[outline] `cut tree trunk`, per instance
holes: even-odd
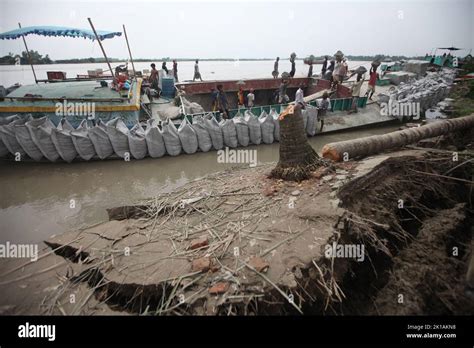
[[[417,142],[423,139],[430,138],[450,133],[450,132],[457,131],[474,127],[474,115],[441,121],[439,121],[418,127],[389,133],[382,135],[377,135],[351,140],[332,143],[327,144],[323,147],[322,152],[323,157],[337,161],[352,159],[358,157],[368,156],[374,154],[393,148],[395,148]]]
[[[270,172],[270,177],[280,179],[291,181],[301,181],[309,178],[313,170],[324,162],[310,145],[307,140],[301,109],[300,105],[287,107],[281,114],[279,119],[280,127],[279,160],[278,165]]]

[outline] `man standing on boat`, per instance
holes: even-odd
[[[373,65],[370,70],[369,75],[368,88],[366,94],[371,101],[372,99],[372,97],[375,91],[376,86],[376,82],[379,77],[379,75],[377,72],[375,67]]]
[[[309,63],[308,77],[312,77],[313,73],[313,65],[312,61],[310,62]]]
[[[282,81],[279,88],[278,99],[278,103],[281,104],[287,103],[289,102],[289,98],[287,94],[287,86],[289,82],[289,79],[285,77],[289,75],[286,72],[281,75],[283,76]]]
[[[343,76],[343,82],[348,72],[348,66],[347,59],[345,58],[343,59],[341,75]]]
[[[225,119],[227,119],[229,115],[227,98],[225,93],[223,90],[223,84],[222,86],[221,84],[217,86],[218,93],[217,97],[218,109]]]
[[[240,86],[238,91],[237,94],[238,105],[237,105],[239,109],[245,107],[245,98],[243,88],[244,87]]]
[[[169,72],[169,71],[166,65],[166,62],[163,62],[162,65],[162,71],[163,69],[166,73],[167,76]]]
[[[200,81],[203,81],[199,70],[198,60],[195,61],[194,70],[194,72],[193,83],[196,79],[200,79]]]
[[[304,99],[304,93],[303,89],[304,85],[302,84],[300,84],[298,89],[295,95],[295,105],[300,104],[302,109],[305,109],[305,104],[306,106]]]
[[[178,64],[176,59],[174,59],[173,62],[173,72],[176,83],[177,82],[179,81],[178,78]]]
[[[153,62],[151,65],[151,71],[149,79],[150,85],[151,83],[151,88],[157,91],[158,96],[160,95],[159,80],[159,73],[157,69],[156,70],[156,66]]]
[[[349,110],[348,114],[357,113],[358,111],[357,105],[360,95],[361,87],[364,81],[363,74],[359,73],[358,72],[356,82],[352,85],[351,89],[352,95],[352,101],[351,110]]]
[[[326,55],[325,58],[323,62],[321,72],[321,76],[324,78],[325,75],[327,70],[328,57]]]
[[[295,64],[296,54],[293,52],[290,57],[291,66],[290,75],[292,77],[294,77],[296,70]]]
[[[337,84],[341,84],[344,80],[344,78],[346,74],[344,63],[341,58],[341,60],[337,60],[332,76],[333,78],[334,86],[337,86]]]
[[[324,125],[324,119],[328,110],[331,108],[331,101],[330,101],[328,92],[325,91],[322,96],[322,98],[317,100],[318,115],[318,119],[322,122],[321,123],[320,131],[321,133]]]
[[[219,93],[215,88],[211,88],[211,111],[213,111],[214,112],[218,110],[218,99]]]
[[[279,72],[279,57],[277,57],[275,62],[274,63],[274,69],[272,73],[273,78],[278,78]]]
[[[322,77],[326,80],[332,81],[332,76],[334,69],[335,65],[335,61],[331,59],[330,64],[326,71],[324,76]]]
[[[254,93],[254,89],[252,87],[247,95],[247,107],[250,108],[254,106],[255,97]]]

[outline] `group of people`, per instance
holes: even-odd
[[[338,85],[356,75],[356,79],[352,84],[350,89],[352,100],[350,110],[347,112],[350,114],[358,112],[358,104],[363,84],[365,80],[365,76],[366,68],[360,67],[355,70],[348,76],[349,70],[347,64],[347,60],[343,57],[340,51],[335,56],[335,60],[331,60],[328,67],[328,57],[326,56],[323,62],[322,67],[321,74],[324,79],[331,81],[331,90],[336,91]],[[379,78],[377,71],[379,63],[374,61],[372,64],[369,72],[368,87],[365,95],[371,100],[376,88],[376,83]],[[286,92],[289,82],[289,78],[282,78],[279,90],[275,92],[274,101],[281,104],[289,102],[289,98]],[[303,90],[303,86],[301,84],[295,96],[295,103],[299,104],[304,108],[305,106]],[[319,107],[324,113],[328,108],[327,101],[329,96],[325,95],[321,100],[325,106]],[[312,77],[312,66],[310,63],[310,73]],[[277,57],[275,64],[279,61]]]
[[[222,84],[218,84],[216,89],[212,88],[211,91],[211,110],[220,112],[224,118],[228,119],[229,115],[229,103],[225,92]],[[237,105],[239,109],[247,107],[250,108],[255,105],[255,96],[254,91],[252,87],[246,95],[242,86],[241,85],[237,93]]]
[[[159,70],[156,69],[156,67],[155,63],[150,64],[151,69],[150,74],[148,78],[148,82],[149,82],[152,89],[156,90],[158,97],[161,93],[161,90],[159,86],[159,80],[160,76],[159,74]],[[173,60],[173,76],[176,82],[179,81],[178,78],[178,64],[177,60]],[[166,62],[165,60],[162,64],[162,71],[164,71],[166,75],[169,75],[169,70],[167,67]]]
[[[160,95],[159,80],[159,72],[156,68],[156,66],[153,62],[150,66],[151,66],[151,71],[148,80],[152,88],[156,90]],[[200,73],[199,66],[199,60],[195,60],[193,81],[198,80],[203,81]],[[178,63],[175,58],[173,61],[173,76],[176,82],[179,82],[178,75]],[[162,64],[162,70],[169,76],[169,71],[165,60]]]
[[[328,56],[325,56],[322,66],[321,73],[321,78],[331,81],[331,90],[336,91],[338,85],[356,75],[356,80],[352,83],[351,88],[352,103],[349,113],[356,113],[358,110],[357,106],[365,76],[366,69],[358,69],[354,71],[349,71],[347,60],[339,50],[335,55],[334,59],[329,60]],[[296,70],[295,62],[297,54],[293,53],[290,56],[291,68],[290,73],[283,72],[281,76],[282,80],[279,87],[272,96],[272,103],[287,104],[290,100],[287,93],[287,88],[291,78],[294,77]],[[212,106],[212,111],[219,111],[225,119],[229,117],[229,103],[222,84],[220,84],[211,89]],[[252,88],[246,93],[241,85],[237,94],[237,107],[242,108],[246,107],[250,108],[255,105],[255,94]],[[373,63],[369,73],[368,86],[366,95],[370,100],[375,92],[376,81],[379,77],[377,70],[378,65]],[[149,80],[151,87],[159,92],[159,74],[154,63],[150,65],[152,69],[150,75]],[[330,106],[329,93],[324,93],[317,103],[321,115],[326,113]],[[300,85],[295,95],[295,103],[301,104],[304,109],[305,106],[303,85]],[[199,61],[195,60],[193,81],[199,80],[203,82],[199,67]],[[274,67],[272,75],[275,79],[279,77],[279,57],[277,57],[274,63]],[[178,64],[176,60],[173,60],[173,75],[176,81],[178,81]],[[162,69],[167,75],[169,73],[166,62],[162,62]],[[307,76],[312,76],[313,70],[312,61]]]

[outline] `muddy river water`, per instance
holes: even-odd
[[[33,163],[0,161],[0,243],[10,242],[23,243],[37,243],[55,234],[63,233],[68,230],[89,226],[107,219],[106,208],[133,204],[138,201],[178,187],[194,179],[229,168],[236,165],[218,163],[216,151],[155,159],[148,158],[138,161],[111,160],[90,162],[64,163]],[[311,145],[319,152],[326,143],[377,134],[383,134],[397,129],[399,125],[394,124],[376,128],[322,135],[310,138]],[[262,145],[248,148],[257,150],[258,163],[277,161],[279,148],[278,143]]]

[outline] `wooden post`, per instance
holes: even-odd
[[[116,80],[116,78],[109,61],[104,49],[102,45],[101,41],[98,36],[96,31],[90,18],[88,18],[88,20],[92,29],[99,44],[105,59],[108,66],[110,70],[114,83]]]
[[[34,75],[35,83],[37,84],[38,82],[34,68],[31,57],[24,35],[22,35],[22,38],[26,49],[29,62],[32,69],[33,75]],[[18,23],[20,29],[22,28],[20,23]]]
[[[125,25],[123,25],[123,29],[127,45],[127,46],[129,53],[130,59],[132,64],[132,68],[134,73],[134,76],[136,76],[136,72],[135,69],[132,55],[128,39],[126,30]]]

